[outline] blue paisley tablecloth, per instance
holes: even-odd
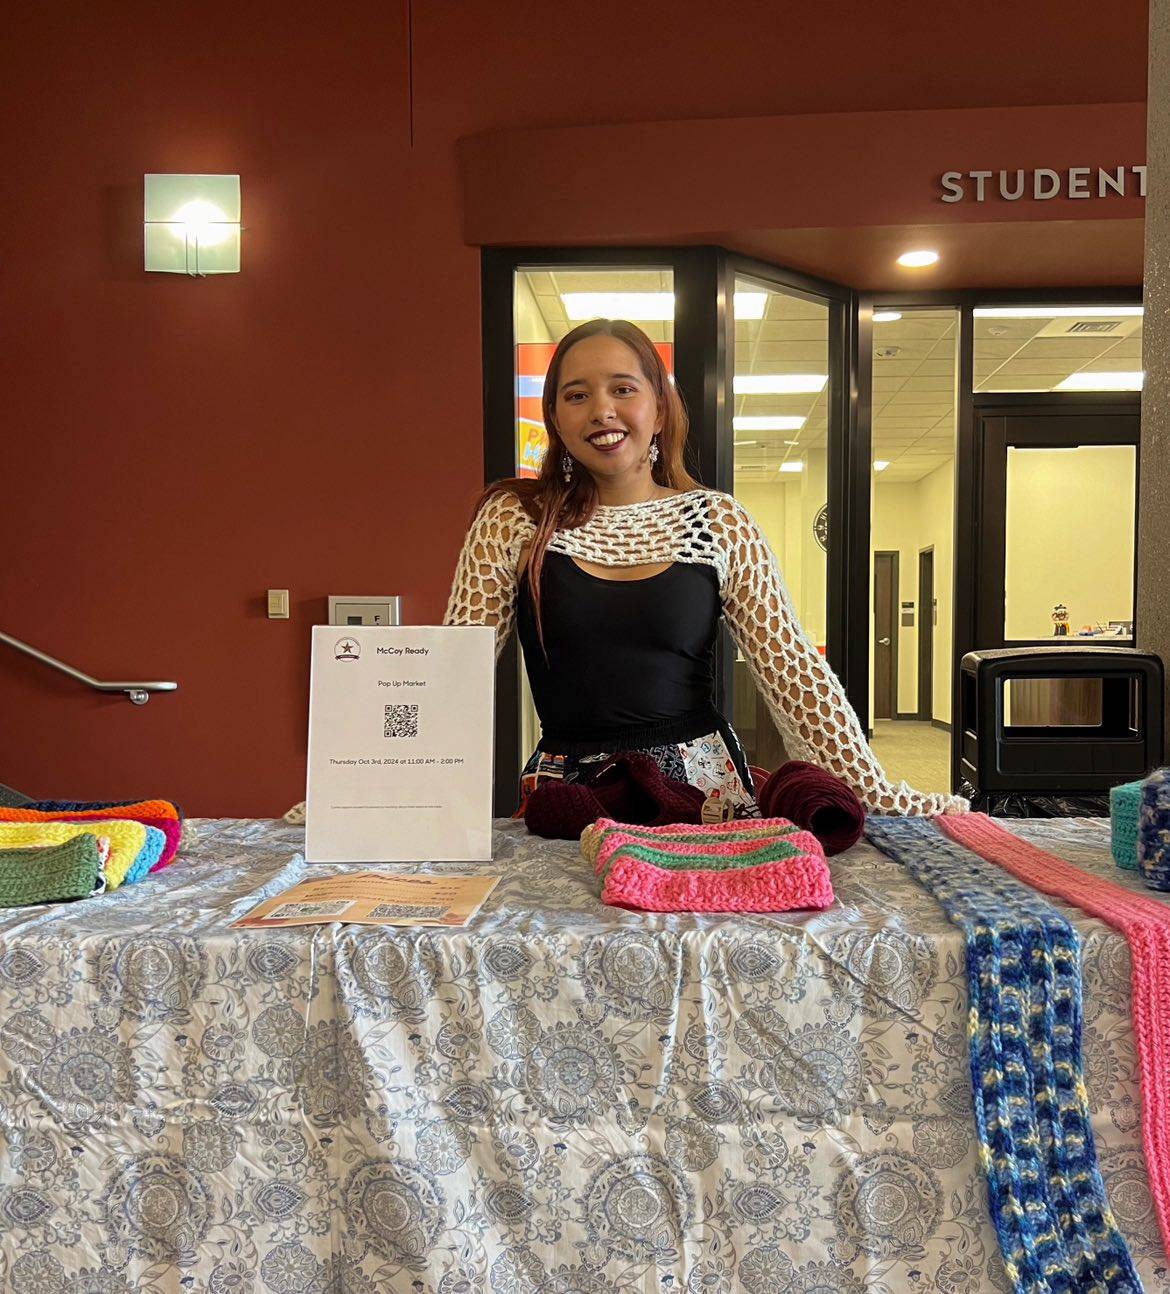
[[[304,876],[303,831],[271,822],[202,820],[199,841],[174,866],[139,885],[71,906],[0,912],[0,1282],[17,1294],[167,1294],[184,1289],[222,1294],[599,1294],[662,1290],[701,1294],[859,1294],[863,1291],[970,1293],[1006,1289],[979,1170],[966,1053],[963,943],[934,900],[867,843],[832,861],[839,903],[825,913],[767,917],[644,916],[603,907],[575,846],[529,838],[520,823],[497,821],[494,864],[505,876],[471,930],[394,931],[342,926],[233,932],[226,921]],[[1141,1155],[1127,944],[1100,922],[1075,916],[1084,942],[1086,1078],[1107,1192],[1149,1292],[1170,1290]],[[1083,819],[1006,824],[1040,845],[1139,888],[1108,861],[1108,823]]]

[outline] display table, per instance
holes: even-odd
[[[966,987],[962,936],[906,872],[865,842],[831,861],[838,902],[822,914],[717,917],[643,915],[604,907],[575,845],[530,838],[521,822],[496,821],[493,864],[436,865],[435,870],[504,873],[471,929],[410,931],[339,925],[238,932],[226,922],[311,872],[299,855],[304,831],[268,821],[196,820],[200,842],[146,882],[72,905],[0,913],[0,1287],[22,1294],[173,1294],[174,1290],[273,1294],[615,1294],[619,1291],[770,1294],[818,1289],[980,1291],[1006,1288],[978,1161],[965,1033]],[[1101,923],[1066,908],[1083,936],[1087,1083],[1100,1161],[1112,1205],[1148,1290],[1170,1289],[1142,1159],[1126,941]],[[1111,864],[1106,820],[1005,821],[1030,841],[1143,893],[1139,880]]]

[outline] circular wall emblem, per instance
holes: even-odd
[[[827,551],[828,531],[828,507],[827,503],[819,509],[813,520],[813,534],[816,541],[823,550]]]
[[[335,643],[335,659],[341,661],[357,661],[360,657],[360,644],[353,638],[348,636]]]

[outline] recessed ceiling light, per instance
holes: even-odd
[[[795,473],[803,470],[803,462],[800,460],[790,460],[781,464],[779,470],[783,472]]]
[[[878,472],[883,471],[890,465],[890,462],[885,460],[875,460],[873,464],[874,470]]]
[[[774,416],[756,415],[741,415],[733,417],[733,430],[738,431],[779,431],[788,430],[799,431],[804,425],[807,419],[803,416],[791,415]]]
[[[992,307],[974,308],[973,313],[974,317],[995,318],[1032,318],[1085,317],[1139,317],[1143,315],[1143,307],[1139,305],[1121,306],[1044,306]]]
[[[925,249],[916,249],[904,253],[897,257],[898,264],[907,267],[924,267],[936,263],[939,259],[939,253],[933,250]]]
[[[878,310],[873,313],[872,319],[874,323],[893,322],[902,319],[902,313],[892,310]]]
[[[754,440],[738,440],[733,441],[736,446],[757,446],[761,442]]]
[[[570,321],[581,321],[597,318],[621,318],[640,321],[668,321],[674,319],[675,308],[674,293],[670,292],[565,292],[560,297]]]
[[[813,374],[771,374],[753,375],[743,374],[734,376],[734,390],[736,394],[791,394],[818,393],[823,390],[827,382],[827,375]]]
[[[1059,383],[1053,390],[1077,391],[1137,391],[1143,389],[1144,371],[1083,371],[1072,374]]]

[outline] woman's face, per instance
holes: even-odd
[[[648,454],[654,434],[662,428],[654,392],[642,371],[636,352],[624,342],[612,336],[597,334],[573,345],[562,359],[556,402],[556,425],[567,451],[594,476],[618,479],[642,473],[649,474]]]

